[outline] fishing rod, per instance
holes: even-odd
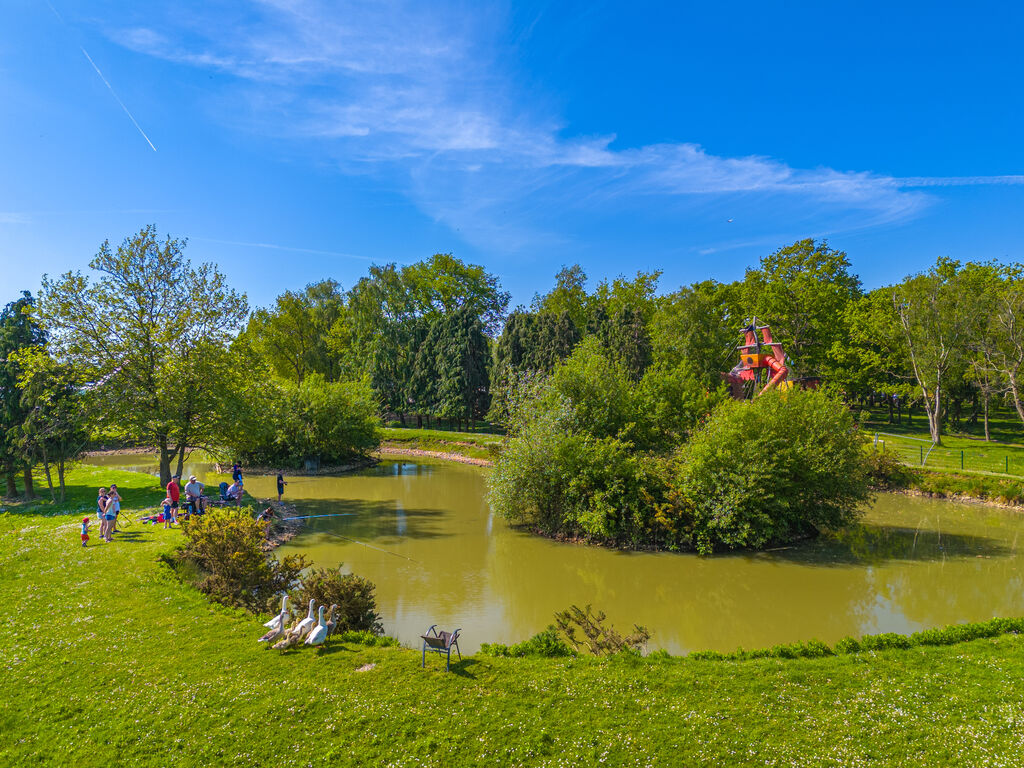
[[[325,514],[317,515],[297,516],[283,517],[282,520],[295,520],[319,518],[326,518],[342,516],[353,516],[357,513],[338,513],[334,514]]]
[[[343,539],[386,554],[405,559],[418,564],[422,564],[421,562],[407,556],[391,551],[380,548],[343,535],[327,531],[319,531],[319,533],[338,537]]]

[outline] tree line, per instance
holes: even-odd
[[[750,316],[770,324],[787,351],[792,378],[817,378],[851,404],[885,401],[895,422],[922,411],[936,443],[951,422],[986,420],[992,403],[1010,402],[1024,421],[1021,377],[1024,364],[1024,280],[1021,265],[939,259],[926,271],[866,292],[845,253],[816,240],[802,240],[767,255],[736,282],[701,281],[663,293],[657,270],[590,283],[578,264],[561,268],[552,287],[514,309],[497,276],[445,253],[408,265],[375,265],[347,290],[330,278],[280,295],[271,306],[251,311],[247,299],[214,264],[193,265],[184,255],[186,240],[163,237],[150,225],[113,247],[106,241],[89,264],[90,273],[71,272],[44,280],[36,297],[28,292],[5,308],[0,320],[0,462],[10,496],[18,473],[31,494],[29,467],[40,463],[62,486],[64,466],[91,442],[134,442],[158,447],[162,477],[181,467],[191,449],[226,450],[263,462],[294,465],[305,459],[343,460],[375,445],[379,416],[407,424],[473,429],[482,419],[504,428],[527,376],[549,376],[584,342],[610,360],[633,387],[655,369],[666,380],[693,380],[707,396],[722,389],[721,373],[734,366],[740,328]],[[644,407],[672,411],[663,401],[641,398]]]

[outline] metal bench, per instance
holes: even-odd
[[[422,637],[423,643],[421,668],[425,666],[425,656],[428,651],[446,656],[446,673],[450,669],[450,651],[454,647],[461,662],[461,652],[458,645],[458,638],[462,628],[457,629],[451,633],[443,631],[437,632],[436,625],[432,625]]]

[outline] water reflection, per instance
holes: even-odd
[[[485,470],[461,465],[406,460],[385,462],[369,470],[342,477],[290,477],[287,493],[308,514],[352,514],[310,520],[307,531],[284,548],[283,552],[301,552],[321,566],[343,566],[374,581],[386,629],[409,644],[431,624],[465,628],[465,651],[485,642],[516,642],[546,627],[555,612],[572,603],[592,603],[624,630],[634,621],[654,631],[654,645],[676,653],[705,648],[726,650],[817,638],[831,643],[844,636],[887,631],[907,632],[944,624],[1024,613],[1024,576],[1017,544],[1024,520],[1015,512],[891,495],[880,496],[859,527],[776,551],[700,558],[692,555],[624,552],[552,542],[511,528],[485,505]],[[276,494],[273,477],[248,477],[245,484],[251,493],[265,497]],[[208,466],[189,469],[203,479]]]

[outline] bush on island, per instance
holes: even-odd
[[[652,430],[675,443],[670,453],[643,452],[628,436],[640,434],[645,416],[636,411],[631,422],[612,408],[580,407],[581,392],[609,392],[595,384],[581,385],[576,377],[577,386],[560,389],[551,381],[519,406],[518,418],[513,418],[510,437],[489,478],[489,499],[494,509],[516,523],[528,525],[550,535],[581,537],[623,545],[691,549],[707,554],[720,549],[759,548],[804,537],[824,528],[839,528],[853,522],[868,494],[868,462],[851,416],[842,403],[824,393],[797,390],[770,394],[751,402],[724,401],[694,429],[679,424]],[[591,359],[586,367],[605,376],[609,370]],[[695,405],[685,411],[694,419],[701,408]],[[679,444],[685,434],[692,435],[689,443]],[[599,435],[584,428],[595,424]],[[662,423],[671,425],[674,420],[666,415]],[[659,412],[672,413],[666,405]]]
[[[299,384],[273,379],[248,392],[244,403],[240,403],[229,447],[233,455],[252,466],[301,467],[306,459],[316,459],[323,464],[339,464],[369,452],[380,444],[380,424],[374,392],[367,382],[328,382],[318,375],[310,375]]]
[[[772,392],[751,402],[730,401],[722,404],[686,445],[681,447],[665,468],[666,500],[658,512],[674,531],[688,537],[699,552],[707,553],[724,548],[759,548],[804,537],[824,528],[841,528],[857,520],[860,506],[869,496],[867,459],[851,415],[842,403],[819,391]]]

